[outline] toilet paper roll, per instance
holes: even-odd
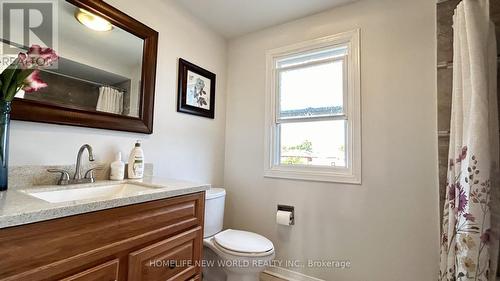
[[[287,225],[287,226],[291,225],[292,212],[278,210],[276,216],[276,220],[277,224],[283,225]]]

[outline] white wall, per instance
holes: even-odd
[[[435,280],[438,270],[439,256],[439,225],[437,167],[435,52],[436,39],[435,1],[395,0],[364,0],[356,3],[238,38],[229,42],[228,69],[225,186],[228,191],[225,226],[255,231],[269,237],[276,245],[278,258],[295,260],[320,259],[347,259],[353,264],[350,270],[337,270],[329,268],[306,268],[293,270],[330,281],[409,281]],[[264,137],[265,50],[350,30],[361,28],[361,44],[363,185],[351,185],[263,178]],[[296,206],[296,225],[290,228],[279,227],[274,223],[277,203],[290,204]]]
[[[225,122],[226,47],[226,41],[220,36],[207,29],[201,23],[169,1],[143,0],[108,0],[107,2],[156,30],[160,33],[159,40],[155,104],[154,134],[148,135],[36,123],[13,121],[11,130],[10,165],[24,165],[71,164],[75,162],[77,150],[85,142],[92,145],[100,161],[111,162],[116,151],[120,150],[127,157],[136,139],[142,140],[147,162],[155,163],[155,175],[205,182],[220,185],[223,181]],[[216,105],[216,119],[212,120],[179,113],[176,112],[177,78],[177,62],[178,56],[187,59],[217,74]]]

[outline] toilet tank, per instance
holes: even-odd
[[[204,234],[204,238],[212,236],[221,231],[222,231],[224,214],[224,208],[226,191],[222,188],[212,188],[206,191],[205,203]]]

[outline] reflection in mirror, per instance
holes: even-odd
[[[62,107],[82,110],[90,112],[103,112],[133,117],[139,117],[141,98],[141,85],[142,63],[144,40],[117,27],[113,26],[103,19],[95,16],[65,1],[58,1],[58,45],[54,47],[60,58],[58,64],[50,69],[43,70],[40,76],[49,86],[34,93],[28,93],[18,92],[17,98],[33,100],[42,103],[56,105]],[[27,47],[16,41],[8,43],[19,47],[20,52]]]

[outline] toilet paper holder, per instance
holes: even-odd
[[[294,210],[294,206],[284,205],[278,204],[277,209],[279,211],[284,211],[291,212],[290,225],[294,225],[295,223],[295,217]]]

